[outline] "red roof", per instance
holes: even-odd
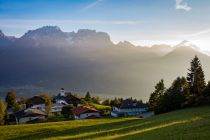
[[[95,108],[87,106],[80,106],[74,109],[73,110],[74,114],[78,116],[81,114],[85,113],[86,112],[98,112]]]

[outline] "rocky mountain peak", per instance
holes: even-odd
[[[45,26],[34,30],[30,30],[21,37],[23,37],[36,39],[37,37],[50,36],[55,35],[59,35],[63,34],[63,33],[59,27],[55,26]]]
[[[183,41],[175,46],[175,48],[181,48],[179,47],[190,48],[196,50],[200,50],[200,48],[195,45],[191,42],[186,40]]]
[[[3,32],[2,31],[1,29],[0,32],[0,37],[4,37],[5,36]]]
[[[117,46],[124,47],[134,47],[136,46],[131,43],[127,41],[120,41],[117,45]]]

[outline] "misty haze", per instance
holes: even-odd
[[[1,32],[1,43],[2,41],[0,60],[1,64],[0,75],[1,78],[0,83],[2,86],[1,95],[6,95],[4,86],[9,89],[16,89],[18,93],[27,96],[28,93],[35,94],[42,91],[50,92],[51,94],[55,94],[59,91],[60,87],[79,93],[85,93],[86,91],[90,91],[94,94],[104,97],[135,97],[147,101],[153,89],[156,82],[163,78],[165,81],[167,86],[178,76],[186,76],[189,65],[189,61],[197,54],[201,60],[208,79],[210,78],[208,62],[210,61],[210,57],[199,49],[199,47],[185,40],[174,46],[166,45],[153,45],[152,47],[144,46],[136,46],[127,41],[123,41],[116,44],[112,43],[110,36],[104,32],[98,32],[94,30],[85,29],[81,29],[76,32],[65,32],[56,26],[46,26],[33,30],[29,31],[19,38],[7,36]]]

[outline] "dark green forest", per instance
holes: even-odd
[[[210,83],[209,81],[206,85],[205,78],[204,71],[203,71],[201,62],[197,56],[196,56],[191,60],[190,64],[190,68],[188,70],[187,76],[185,77],[177,77],[169,88],[166,88],[164,84],[164,80],[162,79],[156,84],[154,92],[151,93],[149,100],[149,104],[150,110],[154,111],[156,115],[157,114],[164,113],[175,110],[183,108],[196,106],[205,105],[210,103]]]

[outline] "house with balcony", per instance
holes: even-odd
[[[124,99],[120,107],[114,106],[112,107],[111,116],[114,117],[120,117],[135,116],[140,116],[142,114],[147,112],[148,110],[148,109],[147,105],[143,104],[131,99],[126,99],[125,101]]]

